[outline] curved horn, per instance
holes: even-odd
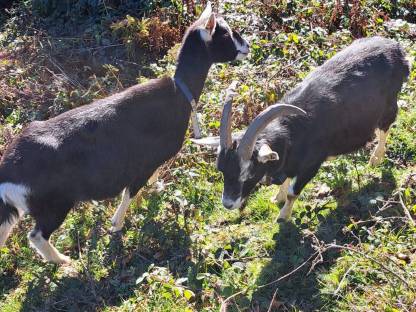
[[[254,148],[255,143],[258,135],[271,121],[278,117],[281,117],[293,114],[298,114],[302,113],[306,115],[306,112],[298,107],[292,105],[286,104],[275,104],[270,106],[256,117],[249,126],[242,139],[237,149],[238,155],[244,160],[248,160],[251,158]]]
[[[233,81],[226,91],[225,103],[223,107],[220,126],[220,145],[221,149],[229,148],[232,144],[231,123],[232,125],[232,104],[233,98],[236,94],[234,90],[238,82]]]

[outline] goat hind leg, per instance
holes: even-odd
[[[46,200],[42,200],[36,203],[32,202],[32,207],[29,211],[36,222],[35,228],[30,232],[28,236],[30,243],[46,261],[58,264],[69,264],[71,261],[69,257],[62,254],[51,244],[50,237],[53,232],[58,229],[63,222],[70,209],[73,207],[73,203],[60,198],[59,194],[54,197],[49,197],[48,200],[54,203],[53,206],[39,208],[47,202]]]
[[[293,208],[294,203],[297,198],[304,187],[316,174],[320,167],[321,163],[316,163],[315,165],[311,166],[304,170],[292,179],[292,183],[289,187],[287,195],[287,198],[283,207],[280,211],[277,221],[285,221],[289,220],[292,214]]]
[[[374,166],[380,165],[382,161],[385,154],[386,148],[386,142],[389,130],[391,125],[395,120],[397,116],[398,108],[396,95],[389,103],[386,107],[384,111],[381,119],[378,125],[378,129],[376,129],[376,133],[378,141],[378,143],[369,161],[369,165]]]
[[[124,222],[124,219],[128,208],[132,201],[134,196],[131,196],[131,194],[129,188],[125,188],[123,192],[121,202],[111,220],[112,227],[110,229],[111,232],[116,232],[121,230],[123,226]]]
[[[0,248],[2,248],[5,244],[6,241],[12,230],[13,226],[17,223],[20,218],[21,217],[15,216],[10,216],[8,219],[3,221],[0,226]]]
[[[71,261],[69,257],[62,254],[51,244],[48,237],[39,229],[36,228],[30,232],[28,236],[29,240],[31,244],[46,261],[51,262],[57,264],[69,264]]]
[[[388,134],[388,130],[385,131],[381,129],[377,129],[376,132],[377,137],[378,141],[377,145],[370,158],[369,163],[372,166],[376,166],[381,164],[386,150],[386,141]]]

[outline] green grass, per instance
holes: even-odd
[[[216,170],[213,152],[195,147],[187,141],[179,156],[164,170],[165,190],[157,194],[147,194],[141,204],[132,203],[123,230],[115,235],[109,232],[111,218],[119,199],[82,204],[69,214],[62,227],[53,236],[52,240],[59,250],[75,259],[71,269],[44,263],[28,244],[26,236],[33,222],[28,216],[17,226],[4,248],[0,250],[0,311],[219,311],[226,300],[227,311],[290,311],[415,311],[416,304],[416,231],[405,215],[400,199],[414,218],[416,210],[416,65],[413,65],[411,76],[400,95],[402,107],[388,139],[386,159],[374,169],[367,164],[373,143],[353,154],[345,155],[324,164],[315,178],[307,186],[297,201],[291,222],[274,223],[281,207],[272,204],[269,199],[277,191],[277,187],[260,187],[250,198],[243,212],[226,210],[221,206],[222,177]],[[352,22],[347,15],[341,18],[340,26],[328,34],[325,29],[334,6],[332,0],[324,9],[317,2],[305,1],[283,2],[269,11],[269,7],[247,0],[236,3],[219,1],[229,24],[242,26],[252,43],[252,55],[241,63],[213,66],[200,104],[205,134],[217,134],[221,109],[223,90],[232,80],[239,80],[239,93],[235,102],[235,129],[242,129],[262,109],[279,98],[310,71],[352,40]],[[42,105],[32,105],[24,98],[13,107],[11,101],[0,97],[3,118],[1,145],[6,145],[8,140],[6,128],[10,127],[17,132],[30,117],[43,111]],[[416,57],[416,46],[406,28],[390,31],[375,14],[383,6],[371,0],[360,14],[367,16],[366,33],[384,35],[398,39],[411,57]],[[40,74],[31,69],[22,74],[16,71],[2,88],[4,92],[12,92],[33,84],[33,75]],[[148,66],[154,76],[173,72],[176,46],[162,61]],[[83,82],[95,89],[98,83],[103,89],[97,96],[101,96],[113,89],[116,78],[107,74]],[[8,66],[12,59],[6,57],[0,68],[3,74],[25,66],[25,62],[13,60],[13,70]],[[286,12],[294,18],[282,21],[279,16]],[[51,81],[40,88],[52,88],[56,82]],[[10,32],[10,20],[2,33]],[[78,105],[65,96],[68,105]],[[256,20],[257,24],[247,23],[247,19]],[[3,52],[11,48],[3,43]],[[71,94],[66,88],[62,94]],[[53,107],[57,101],[48,102]]]

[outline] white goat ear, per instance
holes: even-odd
[[[216,148],[218,147],[220,143],[220,139],[219,136],[214,136],[216,137],[208,137],[197,139],[191,139],[191,143],[192,142],[197,145],[200,145],[212,148]]]
[[[267,163],[265,162],[277,160],[279,159],[278,153],[272,150],[268,144],[263,144],[260,148],[258,152],[258,161],[262,163]]]

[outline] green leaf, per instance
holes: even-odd
[[[172,294],[168,292],[164,292],[163,291],[162,296],[167,299],[171,299],[172,298]]]
[[[188,289],[185,289],[183,293],[184,296],[188,301],[196,295],[190,290]]]

